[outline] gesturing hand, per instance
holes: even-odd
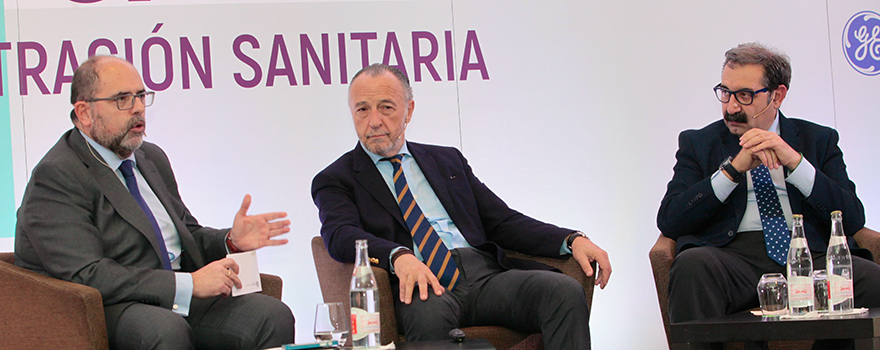
[[[257,249],[269,245],[282,245],[287,243],[288,239],[270,239],[274,237],[289,232],[290,220],[275,221],[287,217],[286,212],[277,212],[248,216],[247,212],[251,202],[251,197],[249,194],[245,196],[239,211],[236,213],[229,236],[236,248],[243,251],[247,251]]]

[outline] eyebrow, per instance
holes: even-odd
[[[146,92],[146,90],[145,89],[141,89],[136,92],[132,93],[131,92],[123,91],[118,92],[111,97],[117,97],[127,95],[135,95]]]

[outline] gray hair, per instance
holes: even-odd
[[[367,74],[372,77],[376,77],[386,72],[392,73],[401,83],[404,89],[407,101],[412,100],[413,98],[413,92],[408,77],[400,70],[394,67],[387,65],[378,63],[374,63],[358,71],[352,78],[349,84],[349,88],[360,75]]]
[[[762,66],[764,71],[764,79],[763,83],[764,87],[771,91],[776,89],[779,85],[783,85],[788,89],[791,78],[791,66],[789,57],[785,54],[775,49],[756,42],[751,42],[738,45],[738,46],[729,50],[725,54],[725,59],[723,67],[729,67],[734,68],[745,65],[756,64]]]
[[[79,101],[85,101],[93,98],[97,90],[100,79],[98,73],[98,69],[105,60],[112,59],[123,60],[115,56],[107,55],[97,55],[91,57],[76,69],[71,84],[71,90],[70,103],[74,104]],[[71,111],[71,120],[76,120],[76,115]]]

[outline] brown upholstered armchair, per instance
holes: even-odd
[[[339,263],[330,256],[321,236],[312,238],[312,250],[324,302],[342,302],[347,310],[349,306],[349,289],[352,271],[354,267],[353,263]],[[522,334],[504,327],[486,326],[484,327],[470,327],[462,329],[469,338],[487,338],[498,350],[513,349],[543,349],[541,334]],[[381,319],[381,344],[387,344],[393,341],[399,343],[405,341],[405,337],[398,333],[393,297],[397,294],[392,291],[388,272],[381,268],[373,267],[373,272],[379,285],[379,304]],[[578,281],[584,287],[588,306],[591,306],[594,283],[594,277],[587,277],[573,258],[563,259],[557,259],[531,256],[511,251],[506,251],[509,257],[523,259],[531,259],[556,268]]]
[[[108,341],[102,300],[98,289],[45,276],[13,265],[14,261],[14,253],[0,253],[0,320],[3,333],[0,348],[7,349],[108,349]],[[282,294],[282,281],[280,277],[261,273],[262,293],[280,299]]]
[[[675,250],[676,242],[671,239],[666,237],[661,234],[652,248],[649,254],[654,276],[655,283],[663,321],[668,341],[670,332],[670,323],[668,313],[668,294],[669,272],[673,260],[676,254]],[[860,247],[870,250],[874,257],[876,263],[880,263],[880,233],[867,228],[862,228],[854,236]],[[769,343],[771,349],[810,349],[812,341],[781,341]],[[725,348],[741,348],[742,343],[735,343],[733,344],[725,344]]]

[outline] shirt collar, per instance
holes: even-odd
[[[109,167],[115,171],[120,166],[124,159],[122,159],[117,155],[113,152],[103,146],[99,144],[87,135],[81,130],[78,129],[80,133],[85,139],[90,146],[102,157],[104,161]],[[132,161],[134,167],[136,167],[136,162],[133,151],[132,153],[127,159]]]
[[[382,159],[387,158],[376,154],[370,151],[361,143],[358,143],[361,147],[367,154],[375,165],[377,165]],[[398,153],[398,154],[402,154],[406,155],[411,156],[411,155],[408,150],[407,144],[405,141],[401,149]]]
[[[779,110],[777,110],[777,113],[773,123],[770,128],[769,130],[771,130],[778,134],[781,134],[779,127],[779,119],[780,121],[779,114]]]

